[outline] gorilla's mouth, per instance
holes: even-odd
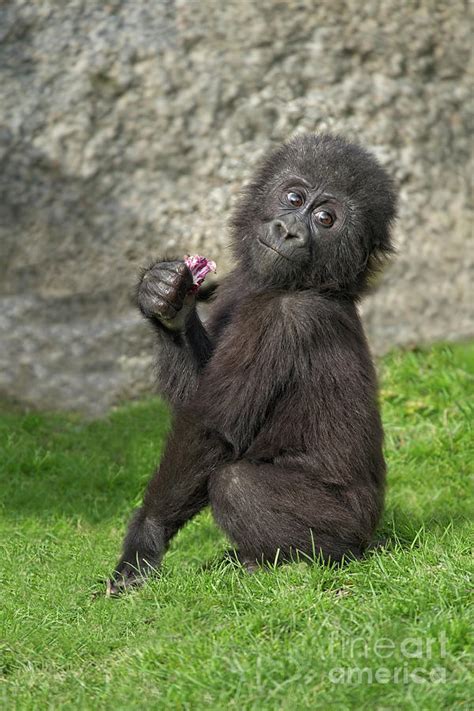
[[[291,263],[295,263],[295,260],[290,259],[290,258],[271,245],[266,242],[260,237],[256,238],[260,244],[266,248],[271,250]]]

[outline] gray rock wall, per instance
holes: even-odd
[[[149,332],[131,307],[130,294],[138,266],[161,253],[201,252],[216,259],[222,276],[228,268],[226,218],[237,191],[266,148],[300,130],[334,130],[359,139],[376,153],[400,185],[399,255],[362,311],[374,349],[379,353],[394,345],[473,336],[474,322],[469,293],[473,262],[468,205],[470,184],[469,101],[470,31],[467,2],[333,0],[329,2],[136,0],[132,1],[44,0],[40,3],[13,0],[0,6],[0,256],[2,267],[0,319],[0,387],[3,394],[38,406],[99,412],[121,399],[149,390],[152,379],[152,346]]]

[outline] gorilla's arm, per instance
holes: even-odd
[[[181,332],[173,332],[154,322],[158,338],[157,386],[160,393],[173,405],[186,402],[196,390],[200,372],[209,359],[213,349],[210,338],[194,307],[187,321],[185,331]]]
[[[194,294],[188,294],[192,283],[191,273],[183,261],[166,261],[155,263],[143,272],[137,290],[137,301],[140,310],[153,326],[158,337],[158,359],[157,378],[159,392],[174,405],[186,402],[196,389],[199,373],[210,357],[213,349],[211,340],[197,313]]]

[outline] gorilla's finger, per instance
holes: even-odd
[[[184,296],[176,286],[168,284],[162,282],[154,285],[154,292],[165,301],[171,305],[178,310],[182,307],[182,304]]]
[[[193,278],[190,270],[187,265],[183,262],[172,262],[173,266],[172,270],[186,286],[186,291],[192,286],[193,282]],[[167,266],[170,264],[168,262]]]
[[[167,320],[171,320],[175,318],[177,314],[177,310],[169,303],[163,299],[159,297],[154,297],[153,299],[154,313],[160,317]]]
[[[166,284],[174,287],[183,299],[187,292],[192,285],[193,281],[192,276],[190,273],[183,276],[180,274],[173,271],[163,269],[156,272],[156,276],[152,275],[152,281]]]
[[[169,270],[162,266],[154,268],[151,272],[150,279],[154,282],[159,282],[168,284],[173,285],[177,285],[182,279],[179,274],[172,270]]]
[[[160,267],[167,270],[171,271],[183,277],[190,272],[189,268],[187,266],[184,261],[172,261],[170,262],[163,262],[159,263]]]

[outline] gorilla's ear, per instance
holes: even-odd
[[[392,236],[393,228],[397,215],[397,193],[394,185],[391,179],[386,175],[384,170],[385,185],[379,194],[378,199],[375,204],[371,221],[372,227],[372,239],[373,251],[380,256],[389,256],[395,252]]]
[[[362,286],[362,291],[370,291],[377,287],[384,268],[392,255],[397,251],[392,241],[389,228],[385,231],[380,231],[372,237],[372,249],[367,258],[365,270],[365,286]]]
[[[373,251],[381,256],[386,256],[388,257],[396,252],[393,242],[391,234],[391,228],[384,232],[377,232],[372,239]]]

